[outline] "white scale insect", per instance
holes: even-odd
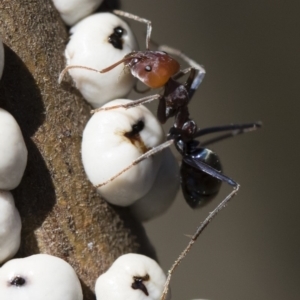
[[[132,51],[137,49],[137,43],[133,34],[130,28],[122,19],[111,13],[97,13],[82,20],[70,29],[70,40],[66,47],[65,54],[67,61],[67,66],[61,74],[59,80],[60,83],[66,72],[69,72],[77,87],[85,98],[94,108],[99,107],[111,100],[126,96],[131,90],[136,80],[130,73],[123,71],[123,67],[119,66],[114,70],[107,74],[101,74],[89,71],[88,67],[101,69],[119,60]],[[88,68],[82,68],[79,66],[84,66]]]
[[[0,269],[0,299],[3,300],[55,300],[82,300],[83,296],[80,282],[73,268],[65,261],[57,257],[45,254],[37,254],[25,258],[13,259],[4,264]]]
[[[139,220],[145,221],[162,213],[170,206],[174,199],[178,190],[179,184],[179,170],[177,161],[169,149],[166,150],[151,158],[142,161],[129,170],[125,172],[124,168],[131,164],[131,162],[138,158],[149,150],[161,144],[164,138],[164,134],[160,124],[151,112],[145,106],[139,106],[128,110],[121,108],[109,111],[102,111],[94,114],[89,121],[84,129],[82,143],[82,160],[87,175],[89,179],[107,201],[115,205],[124,206],[132,205],[132,210]],[[108,103],[103,107],[108,107],[112,105],[131,102],[131,100],[119,99]],[[123,174],[112,180],[113,175],[118,173],[123,170]]]

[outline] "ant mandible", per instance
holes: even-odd
[[[116,14],[136,20],[147,24],[146,51],[135,51],[128,54],[121,60],[101,71],[88,68],[91,70],[103,73],[110,71],[118,65],[124,63],[126,69],[129,69],[132,74],[145,84],[151,88],[165,87],[163,95],[153,95],[136,100],[131,103],[123,105],[118,105],[95,109],[91,112],[97,112],[103,110],[109,110],[119,108],[128,108],[143,104],[152,101],[156,99],[160,99],[157,111],[157,117],[161,123],[165,123],[170,117],[174,117],[174,123],[169,132],[166,142],[150,150],[141,156],[126,168],[108,180],[95,187],[100,187],[108,183],[141,161],[168,147],[174,143],[177,150],[182,155],[182,162],[180,170],[182,191],[187,202],[192,208],[200,207],[216,196],[221,187],[221,182],[225,182],[233,187],[233,191],[228,195],[229,200],[239,190],[239,184],[230,178],[221,173],[222,170],[219,158],[214,152],[204,147],[216,141],[239,134],[252,131],[261,127],[261,123],[257,122],[248,124],[238,124],[199,129],[194,121],[189,118],[188,104],[202,81],[205,74],[205,70],[201,66],[178,50],[165,46],[161,46],[159,50],[155,51],[149,50],[150,35],[152,30],[151,21],[139,17],[122,11],[114,11]],[[207,134],[224,132],[229,130],[229,133],[206,142],[200,147],[200,142],[195,139],[201,137]],[[190,65],[188,69],[181,70],[178,62],[168,54],[161,50],[165,50],[172,54],[180,57]],[[178,82],[177,79],[187,73],[191,73],[185,83]],[[139,128],[138,132],[144,128],[139,124],[134,128]],[[68,68],[76,68],[76,66],[69,66]]]

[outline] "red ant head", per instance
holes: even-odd
[[[122,60],[107,68],[100,72],[103,73],[109,71],[118,65],[124,62],[126,68],[129,68],[132,75],[151,88],[156,88],[163,87],[171,77],[177,73],[180,69],[179,63],[165,52],[159,51],[139,51],[135,52],[132,52],[125,56]]]
[[[133,76],[137,78],[146,85],[152,88],[156,88],[163,87],[171,77],[175,74],[180,70],[180,66],[178,62],[166,53],[161,51],[148,51],[144,52],[140,51],[142,52],[137,52],[133,55],[127,55],[132,58],[124,65],[129,68]]]

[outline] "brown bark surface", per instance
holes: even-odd
[[[6,109],[15,117],[21,128],[28,150],[28,163],[21,185],[13,192],[22,220],[22,237],[21,248],[18,255],[22,257],[37,253],[47,253],[63,258],[73,266],[81,280],[84,288],[85,300],[94,299],[93,290],[96,278],[121,254],[129,252],[142,252],[153,256],[153,251],[149,245],[142,226],[131,218],[128,210],[112,207],[100,198],[87,180],[81,163],[80,146],[83,129],[90,115],[90,107],[69,83],[58,85],[57,81],[59,73],[64,67],[63,52],[68,39],[68,32],[50,0],[0,0],[0,34],[5,45],[5,68],[0,84],[0,107]]]

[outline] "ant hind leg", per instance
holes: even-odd
[[[95,185],[96,188],[98,188],[107,184],[112,181],[131,168],[136,165],[140,162],[152,156],[173,144],[174,140],[169,140],[153,148],[142,155],[132,162],[132,163],[122,170],[107,180],[106,181],[99,184]]]
[[[168,272],[167,280],[166,280],[161,298],[161,300],[165,300],[168,293],[170,283],[172,275],[173,274],[175,270],[185,257],[191,249],[193,245],[196,241],[199,236],[204,230],[211,222],[214,218],[222,209],[226,207],[229,202],[237,193],[239,189],[239,185],[237,184],[234,188],[222,201],[212,212],[210,212],[206,219],[199,225],[185,249],[184,249],[176,260],[173,264]]]

